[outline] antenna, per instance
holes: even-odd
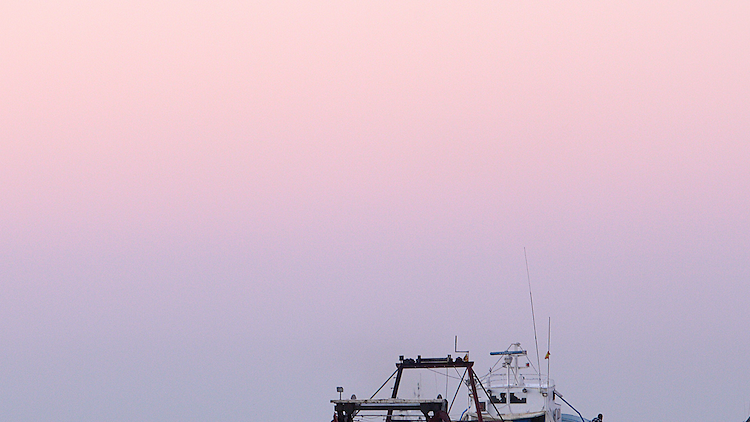
[[[541,369],[539,354],[538,345],[537,329],[536,328],[535,317],[532,292],[530,279],[530,275],[527,256],[526,252],[526,248],[524,246],[524,255],[526,266],[527,274],[527,278],[529,289],[531,306],[533,326],[534,326],[534,332],[536,352],[537,360],[538,364],[537,368]]]
[[[551,327],[551,317],[548,317],[548,342],[547,353],[545,358],[547,361],[547,388],[549,388],[550,370],[550,349]]]

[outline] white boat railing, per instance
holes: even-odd
[[[523,386],[532,387],[546,388],[550,386],[554,387],[555,384],[553,379],[547,379],[546,375],[532,374],[510,374],[510,380],[508,380],[508,374],[504,373],[493,373],[488,376],[489,385],[493,387]]]

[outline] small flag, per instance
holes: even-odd
[[[549,359],[550,355],[550,354],[549,350],[546,354],[545,359]]]

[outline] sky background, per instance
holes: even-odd
[[[663,420],[743,422],[750,414],[750,64],[750,3],[746,1],[515,2],[379,1],[5,1],[0,4],[0,415],[3,421],[191,421],[330,420],[336,386],[366,398],[389,376],[399,355],[442,356],[453,351],[455,334],[483,374],[494,362],[488,354],[519,341],[532,352],[534,341],[523,248],[527,251],[541,347],[551,318],[551,373],[564,397],[589,417],[602,412],[608,422]],[[428,372],[419,383],[426,395],[445,390],[445,379]]]

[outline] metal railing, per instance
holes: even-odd
[[[545,388],[555,385],[553,379],[547,379],[546,375],[532,374],[517,374],[519,375],[510,374],[510,381],[507,373],[493,373],[488,376],[488,382],[489,386],[497,388],[498,387],[505,387],[517,385],[519,386],[536,387]]]

